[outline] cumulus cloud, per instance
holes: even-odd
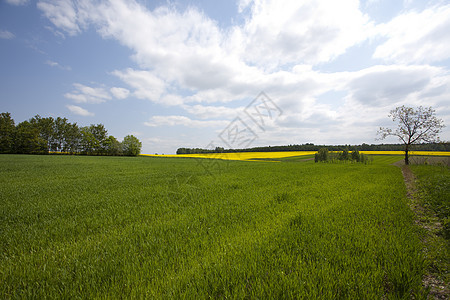
[[[115,98],[120,99],[134,97],[169,106],[179,106],[193,118],[177,115],[153,117],[145,124],[150,127],[165,126],[181,126],[203,128],[226,125],[224,120],[236,116],[236,110],[230,107],[229,102],[237,102],[243,107],[262,91],[266,92],[284,112],[274,123],[274,131],[266,131],[275,140],[283,143],[311,141],[308,136],[315,136],[315,142],[330,136],[341,141],[347,131],[360,137],[376,131],[376,124],[397,104],[440,104],[448,107],[450,79],[445,69],[426,65],[448,59],[450,55],[449,15],[450,5],[435,6],[421,11],[404,11],[387,23],[375,25],[368,15],[361,11],[357,0],[333,1],[312,1],[241,0],[237,5],[244,22],[223,29],[201,11],[192,6],[181,12],[170,6],[161,6],[151,11],[135,1],[116,0],[112,1],[61,1],[41,0],[37,6],[56,28],[70,35],[79,34],[91,25],[103,38],[114,39],[132,51],[136,67],[114,71],[110,73],[124,82],[126,88],[90,87],[75,83],[74,90],[64,96],[78,103],[99,103]],[[347,53],[363,42],[369,48],[367,56],[377,59],[369,62],[369,67],[352,72],[319,72],[320,67]],[[320,102],[320,96],[335,90],[342,95],[324,104]],[[372,66],[380,60],[388,64]],[[307,130],[292,131],[293,127]],[[355,127],[359,128],[360,133],[355,133]]]
[[[227,119],[231,119],[237,116],[240,111],[241,113],[244,107],[232,108],[227,107],[223,106],[216,106],[194,105],[184,105],[183,108],[189,113],[201,119],[214,119],[218,118]]]
[[[67,108],[74,114],[82,116],[94,116],[95,114],[87,110],[82,108],[82,107],[74,105],[66,105]]]
[[[212,127],[218,127],[227,125],[229,121],[213,120],[206,120],[208,121],[200,120],[194,120],[189,118],[185,116],[175,115],[170,116],[153,116],[150,121],[143,123],[147,126],[151,127],[170,126],[184,126],[193,128]]]
[[[28,0],[7,0],[5,1],[9,4],[18,6],[27,4],[30,1]]]
[[[146,99],[157,102],[160,102],[161,97],[165,91],[166,85],[164,81],[152,72],[140,70],[135,70],[130,68],[123,71],[114,71],[113,75],[117,76],[131,87],[134,88],[134,95],[138,98],[142,99]]]
[[[111,93],[115,98],[120,99],[125,99],[129,96],[130,92],[128,89],[117,87],[112,87],[110,90]]]
[[[60,0],[56,1],[48,0],[42,0],[37,3],[37,7],[43,12],[45,17],[46,17],[57,27],[65,31],[70,35],[75,35],[81,32],[79,24],[80,19],[78,17],[78,13],[84,13],[82,12],[78,12],[75,4],[70,0]]]
[[[442,72],[439,68],[427,66],[404,66],[393,65],[389,66],[374,66],[354,73],[348,83],[347,87],[350,93],[350,97],[363,104],[370,106],[383,106],[392,105],[407,100],[410,95],[424,90],[428,85],[433,77]]]
[[[71,99],[78,103],[101,103],[111,99],[111,95],[103,88],[94,88],[82,84],[74,83],[75,90],[71,92],[64,95],[66,98]]]
[[[47,0],[41,8],[57,27],[71,34],[76,34],[87,24],[93,24],[103,37],[113,38],[134,51],[133,57],[142,69],[117,70],[112,72],[129,86],[133,95],[139,98],[169,105],[176,105],[188,102],[229,102],[238,99],[253,97],[263,90],[269,91],[281,89],[293,91],[298,90],[297,86],[309,90],[314,81],[286,71],[269,71],[289,63],[297,65],[329,61],[341,54],[364,38],[364,32],[372,27],[367,17],[359,11],[357,1],[350,0],[337,4],[333,1],[309,1],[305,2],[291,1],[280,3],[276,1],[242,1],[239,6],[250,8],[250,14],[243,26],[235,26],[226,30],[219,28],[215,22],[198,10],[192,7],[183,12],[179,12],[169,7],[159,7],[151,12],[134,1],[94,2],[81,0],[71,5],[57,5]],[[192,96],[181,97],[168,90],[168,86],[176,89],[186,89],[192,91]],[[67,18],[67,22],[52,21]]]
[[[85,85],[78,83],[73,84],[75,89],[72,91],[63,95],[67,98],[72,100],[77,103],[83,103],[96,104],[103,103],[110,100],[114,99],[126,99],[130,95],[130,91],[128,89],[119,87],[105,88],[107,87],[93,87]],[[49,61],[48,64],[55,67],[59,66],[59,64]]]
[[[421,105],[441,108],[449,108],[448,101],[450,94],[450,78],[444,69],[425,65],[379,65],[352,72],[341,72],[330,74],[316,74],[318,82],[326,82],[326,90],[335,91],[324,104],[319,100],[323,90],[314,89],[313,92],[305,94],[301,101],[289,100],[292,94],[281,95],[273,98],[279,100],[277,104],[282,108],[283,114],[275,122],[279,125],[271,137],[281,139],[286,143],[293,139],[306,142],[323,143],[323,141],[340,143],[344,140],[350,143],[375,142],[375,134],[379,126],[388,120],[387,115],[391,109],[402,105],[417,106]],[[296,128],[295,133],[292,132],[292,128]]]
[[[0,39],[12,39],[16,36],[14,34],[9,31],[5,30],[0,30]]]
[[[181,13],[166,7],[161,7],[150,12],[133,1],[115,1],[107,4],[102,2],[96,6],[87,1],[79,1],[76,9],[78,14],[69,19],[74,22],[84,20],[79,24],[94,23],[101,36],[114,38],[134,51],[134,59],[140,64],[141,70],[130,69],[112,72],[134,89],[133,94],[139,98],[160,102],[167,92],[167,85],[194,91],[193,97],[185,97],[186,101],[205,102],[228,102],[234,99],[255,96],[270,80],[273,74],[268,74],[262,69],[247,62],[250,57],[261,55],[269,58],[290,56],[274,47],[273,53],[257,53],[252,43],[248,42],[248,38],[244,36],[244,46],[249,49],[242,49],[240,37],[244,34],[254,35],[257,30],[253,32],[248,28],[258,26],[256,21],[244,28],[225,31],[217,27],[217,24],[196,9],[191,8]],[[57,27],[70,33],[78,32],[81,26],[69,26],[55,22]],[[281,64],[299,58],[292,56]],[[299,53],[297,48],[292,48],[291,54]],[[270,51],[270,40],[264,48]],[[290,16],[293,21],[298,16]],[[279,28],[285,25],[279,24]]]
[[[399,63],[425,63],[438,62],[450,58],[450,5],[438,6],[426,9],[420,12],[414,11],[402,14],[393,19],[389,23],[378,25],[377,32],[381,35],[387,37],[386,41],[377,47],[373,55],[375,59],[378,58]]]
[[[251,14],[243,28],[238,30],[246,42],[243,48],[246,59],[256,64],[264,64],[275,67],[288,63],[296,62],[313,63],[327,62],[344,53],[350,47],[366,39],[368,31],[372,30],[372,24],[368,17],[359,10],[359,1],[354,0],[338,1],[329,0],[325,1],[283,1],[271,0],[261,1],[255,0],[244,4],[251,7]]]

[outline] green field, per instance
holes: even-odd
[[[196,159],[184,158],[49,156],[2,155],[0,162],[0,298],[186,298],[191,299],[220,298],[312,298],[332,299],[339,298],[364,299],[419,298],[424,294],[421,284],[425,261],[422,256],[419,230],[413,221],[414,215],[410,209],[400,168],[390,164],[402,158],[389,156],[375,157],[371,164],[328,164],[305,160],[273,162],[220,161],[220,170]]]
[[[427,229],[423,237],[424,245],[423,253],[426,260],[427,270],[428,277],[431,276],[441,282],[438,286],[440,291],[439,295],[439,299],[448,299],[450,296],[450,287],[448,284],[450,281],[450,168],[441,166],[418,165],[419,166],[411,166],[417,178],[418,193],[420,194],[419,203],[422,208],[418,218],[423,227]]]

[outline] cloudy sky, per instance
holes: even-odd
[[[110,134],[120,139],[129,134],[135,134],[143,143],[143,153],[174,153],[178,147],[227,147],[313,143],[318,144],[340,144],[381,143],[375,140],[378,127],[393,124],[387,116],[390,110],[401,105],[434,107],[438,116],[450,127],[450,3],[446,0],[319,0],[219,0],[135,0],[0,0],[0,112],[10,112],[17,123],[37,115],[65,117],[81,125],[104,123]],[[252,132],[250,138],[235,139],[230,133]],[[448,126],[440,137],[450,141]]]

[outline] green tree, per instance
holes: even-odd
[[[127,135],[124,139],[122,143],[123,147],[123,151],[124,155],[131,156],[135,156],[139,155],[141,150],[142,144],[139,140],[139,139],[132,135]]]
[[[60,152],[67,148],[66,143],[66,132],[69,126],[70,126],[68,120],[65,118],[58,117],[55,119],[54,134],[54,140],[53,147],[52,151],[56,151]]]
[[[25,121],[18,124],[16,128],[15,143],[15,152],[21,154],[41,154],[48,153],[47,149],[47,145],[46,141],[42,138],[40,136],[39,128],[34,124],[28,121]]]
[[[409,151],[411,150],[411,146],[420,143],[436,143],[440,141],[438,135],[444,127],[443,120],[436,117],[435,114],[435,110],[430,107],[423,107],[421,106],[415,109],[411,107],[402,106],[391,110],[389,116],[394,122],[398,122],[398,127],[394,130],[390,128],[381,127],[377,133],[381,138],[379,139],[384,139],[389,136],[393,136],[398,137],[400,141],[404,144],[405,157],[404,161],[407,166],[409,163]]]
[[[0,153],[13,153],[14,151],[14,147],[15,131],[16,129],[14,121],[11,117],[10,113],[6,112],[7,113],[1,113],[0,116]]]
[[[107,131],[104,126],[105,125],[100,124],[96,125],[92,124],[88,127],[82,127],[80,131],[81,133],[81,144],[82,152],[89,155],[97,155],[106,154],[107,150],[106,151],[107,145],[106,146],[107,136]]]
[[[186,154],[189,152],[187,151],[191,149],[187,148],[178,148],[176,152],[176,154]]]
[[[72,153],[80,152],[81,150],[81,139],[82,135],[81,134],[80,129],[76,123],[70,124],[72,123],[68,123],[66,127],[65,134],[65,147],[62,151],[68,152],[74,154]]]
[[[122,155],[122,145],[114,136],[110,135],[105,141],[105,149],[107,154],[115,156]]]
[[[89,127],[85,126],[80,129],[80,133],[81,137],[80,138],[80,151],[85,154],[91,155],[94,154],[94,150],[96,149],[97,141],[91,131]]]
[[[55,121],[52,117],[42,118],[41,116],[37,115],[36,116],[31,119],[30,118],[30,123],[39,130],[39,135],[46,143],[47,152],[52,151],[54,151],[51,146],[54,144],[55,134]]]
[[[95,140],[94,151],[97,154],[105,154],[106,152],[106,147],[105,143],[108,136],[107,134],[107,130],[105,128],[103,124],[93,125],[94,124],[90,125],[89,129],[93,136]]]

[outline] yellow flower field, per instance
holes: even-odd
[[[450,152],[429,151],[428,151],[410,151],[409,154],[411,155],[440,156],[450,156]],[[378,155],[403,155],[406,153],[403,151],[361,151],[359,152],[365,154]]]
[[[142,154],[146,156],[169,157],[181,157],[204,158],[210,158],[232,160],[247,160],[260,159],[283,158],[297,156],[301,156],[315,154],[315,151],[288,151],[284,152],[250,152],[228,153],[220,153],[198,154],[191,154],[169,155],[154,155]]]
[[[316,151],[286,151],[282,152],[250,152],[228,153],[220,153],[198,154],[191,154],[169,155],[160,155],[142,154],[143,156],[158,157],[180,157],[203,158],[209,158],[231,160],[242,160],[249,161],[261,159],[272,159],[292,157],[299,156],[311,155],[316,153]],[[360,151],[360,153],[372,155],[404,155],[404,151]],[[416,155],[439,156],[450,156],[450,152],[441,152],[419,151],[411,151],[409,155]]]

